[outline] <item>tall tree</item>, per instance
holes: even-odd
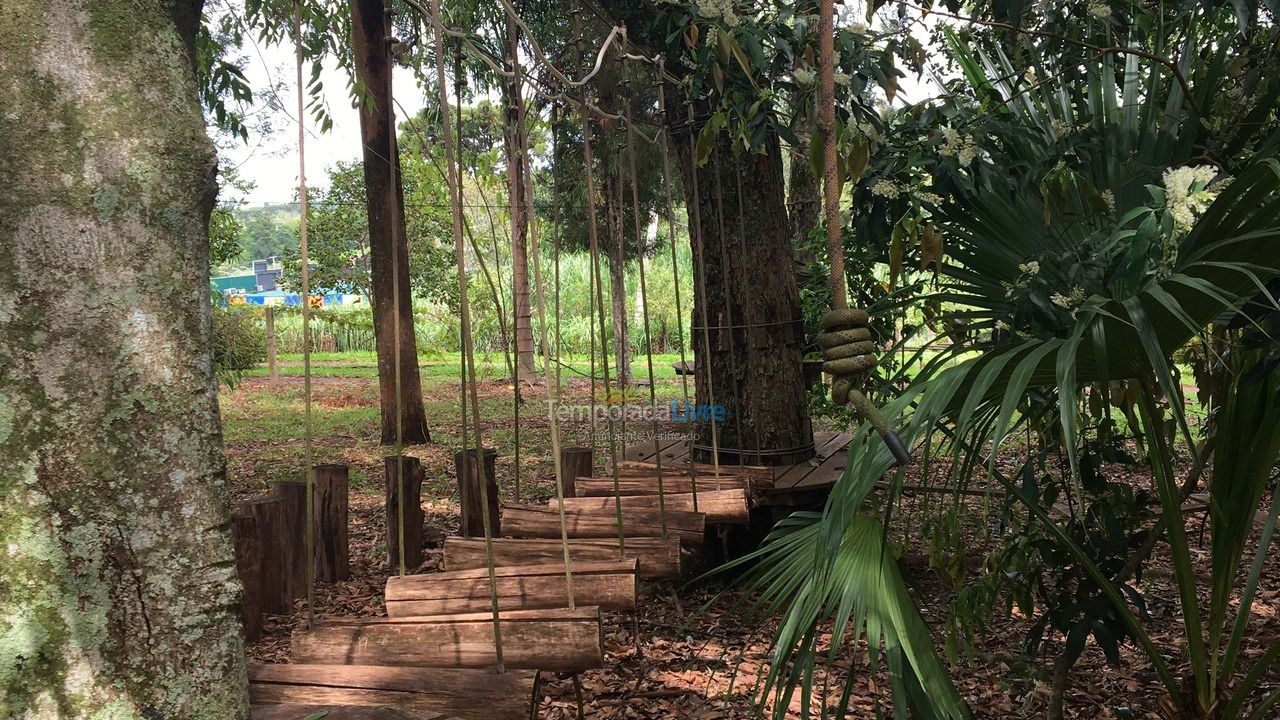
[[[213,148],[204,130],[193,61],[202,3],[179,0],[8,0],[0,10],[0,91],[7,100],[0,116],[0,424],[0,522],[8,549],[0,555],[1,716],[10,717],[239,719],[248,717],[246,673],[228,514],[229,504],[211,353],[207,228],[215,193]]]
[[[503,83],[505,147],[509,194],[508,198],[511,223],[512,269],[516,370],[519,380],[536,378],[535,352],[531,321],[528,262],[528,226],[531,221],[526,203],[526,181],[523,160],[528,151],[527,133],[519,57],[520,33],[514,19],[508,16],[506,20],[506,42],[507,64],[514,74]]]
[[[387,45],[388,25],[381,0],[351,0],[353,58],[357,78],[367,100],[360,105],[360,116],[369,234],[371,281],[375,339],[377,348],[383,444],[393,443],[397,434],[397,362],[399,366],[399,395],[400,417],[404,442],[413,444],[431,441],[423,407],[412,306],[402,184],[393,180],[393,160],[396,178],[400,177],[398,147],[388,121],[393,111],[387,91],[392,67]],[[398,313],[399,339],[396,332]]]

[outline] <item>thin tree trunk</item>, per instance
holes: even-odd
[[[529,219],[525,205],[524,155],[527,151],[524,127],[524,111],[519,71],[519,30],[513,18],[508,15],[507,28],[508,65],[517,71],[515,76],[505,84],[506,158],[508,172],[509,204],[512,227],[512,260],[516,365],[519,379],[527,381],[536,379],[535,351],[532,331],[529,286],[527,235]]]
[[[631,383],[631,356],[628,331],[628,318],[625,281],[625,264],[623,208],[621,195],[622,183],[615,173],[606,184],[606,191],[609,196],[606,201],[609,232],[607,251],[609,262],[614,348],[618,388],[626,389]]]
[[[370,242],[371,290],[380,392],[382,444],[390,444],[396,440],[396,362],[400,362],[400,403],[404,443],[429,443],[430,438],[422,400],[412,308],[408,251],[403,208],[403,188],[398,183],[392,194],[390,157],[399,165],[398,151],[388,128],[388,114],[392,111],[387,94],[388,75],[391,71],[385,39],[387,32],[382,3],[378,0],[351,0],[353,53],[357,75],[371,101],[360,109],[363,163]],[[397,358],[395,329],[397,311],[400,325],[399,354]],[[399,293],[398,303],[393,288],[393,270],[398,275]],[[400,243],[392,242],[398,235]]]
[[[207,720],[248,718],[247,682],[226,479],[212,360],[207,226],[216,191],[214,153],[201,116],[193,60],[201,8],[198,2],[46,0],[5,0],[0,27],[0,221],[0,522],[8,549],[0,554],[0,628],[6,716],[30,718],[147,718]]]

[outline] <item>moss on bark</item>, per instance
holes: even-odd
[[[174,21],[199,15],[160,0],[7,0],[0,13],[0,190],[0,534],[0,716],[24,718],[181,718],[185,720],[244,718],[248,713],[243,649],[236,607],[239,595],[229,535],[228,502],[209,341],[207,217],[213,200],[213,154],[199,110],[187,29]]]

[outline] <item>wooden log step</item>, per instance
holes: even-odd
[[[749,509],[746,491],[742,488],[718,491],[700,488],[697,497],[697,512],[705,514],[707,524],[747,524],[749,519]],[[694,512],[694,495],[690,493],[674,493],[667,491],[662,497],[656,494],[627,496],[617,498],[626,514],[637,509],[658,510],[662,501],[667,511]],[[615,498],[611,496],[565,498],[565,510],[604,513],[613,513],[615,509]],[[553,510],[557,510],[557,501],[553,498],[548,504]]]
[[[466,720],[459,718],[450,718],[436,711],[419,710],[382,706],[339,706],[304,704],[266,704],[251,706],[251,720],[308,720],[312,718],[323,718],[323,720]]]
[[[720,476],[733,476],[746,478],[752,481],[753,488],[758,483],[771,488],[774,478],[774,468],[762,466],[720,464],[719,469]],[[714,475],[716,468],[713,464],[698,463],[691,466],[687,460],[664,460],[662,467],[664,475],[669,473],[673,475],[688,475],[695,471],[699,477]],[[652,476],[656,475],[658,464],[649,461],[619,460],[616,464],[620,474]],[[607,474],[611,476],[610,470]]]
[[[249,667],[249,695],[258,717],[256,708],[277,705],[340,707],[344,712],[349,707],[366,708],[384,706],[415,713],[406,718],[459,718],[465,720],[523,720],[528,717],[534,685],[534,672],[514,671],[498,674],[489,669],[468,670],[454,669],[345,665],[281,664],[251,663]],[[304,715],[273,715],[268,717],[308,717]],[[332,713],[324,718],[348,716]]]
[[[327,621],[312,630],[297,630],[292,636],[291,660],[297,663],[427,667],[436,668],[490,668],[496,665],[493,618],[489,612],[465,614]],[[599,611],[595,606],[574,609],[513,610],[501,613],[501,630],[504,660],[507,668],[570,672],[602,667],[604,663]]]
[[[656,538],[627,538],[625,546],[624,558],[638,560],[637,575],[641,580],[678,580],[681,576],[680,542],[676,537]],[[560,539],[529,539],[493,538],[492,543],[496,567],[508,566],[554,564],[562,568],[563,550]],[[454,537],[447,537],[444,544],[444,567],[449,571],[487,567],[484,539]],[[570,539],[569,544],[571,561],[575,567],[588,563],[616,561],[619,557],[619,544],[617,538],[604,539]]]
[[[561,518],[557,509],[550,507],[502,503],[504,534],[514,537],[543,538],[561,538]],[[619,532],[615,513],[583,510],[566,510],[565,524],[570,538],[599,538],[616,537]],[[665,517],[666,536],[675,537],[688,544],[700,544],[704,537],[706,514],[675,510],[666,510]],[[623,509],[623,534],[628,537],[662,537],[664,518],[660,511],[641,508]]]
[[[654,495],[658,494],[658,479],[656,475],[618,477],[618,494],[623,496]],[[577,497],[614,497],[614,478],[607,476],[586,478],[578,478],[575,483]],[[665,493],[669,494],[693,492],[694,481],[687,476],[669,476],[664,474],[662,486]],[[748,482],[742,478],[722,476],[719,479],[718,490],[746,489]],[[696,482],[700,498],[703,492],[717,490],[716,477],[699,475]]]
[[[385,594],[387,614],[393,617],[485,612],[492,608],[488,568],[469,569],[388,578]],[[503,611],[568,607],[568,598],[564,563],[554,564],[498,567],[494,569],[499,608]],[[577,564],[572,567],[572,582],[575,605],[596,606],[606,610],[630,611],[635,609],[637,586],[637,560]]]

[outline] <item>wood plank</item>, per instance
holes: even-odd
[[[291,659],[298,663],[460,668],[485,668],[495,666],[497,659],[492,616],[488,612],[451,615],[328,621],[311,630],[298,630],[292,634]],[[500,612],[503,655],[506,666],[511,669],[534,669],[558,672],[575,672],[604,666],[602,639],[598,607],[587,607],[574,610],[560,609]]]
[[[654,494],[625,496],[618,498],[607,496],[566,498],[565,503],[566,510],[602,513],[612,513],[616,502],[621,504],[625,512],[637,509],[657,510],[661,504],[669,511],[695,512],[694,495],[690,492],[671,492],[664,478],[665,493],[661,496]],[[749,519],[749,504],[745,489],[711,490],[713,486],[700,481],[697,496],[697,511],[705,514],[707,524],[746,524]],[[556,510],[556,500],[551,500],[549,507]]]
[[[681,576],[681,562],[680,545],[678,538],[655,538],[628,538],[625,544],[625,558],[637,560],[637,576],[644,580],[678,580]],[[560,539],[528,539],[496,538],[492,541],[495,564],[500,567],[509,566],[553,564],[563,566],[563,549]],[[484,540],[450,536],[444,542],[444,558],[447,571],[487,568]],[[589,563],[615,561],[619,559],[619,544],[616,538],[604,539],[573,539],[569,541],[571,563],[576,567]]]
[[[828,460],[830,455],[848,444],[852,439],[852,433],[832,433],[824,431],[815,433],[815,443],[817,454],[813,460],[793,466],[790,470],[780,474],[774,482],[773,490],[788,490],[793,489],[811,473]]]
[[[322,712],[324,720],[446,720],[446,716],[434,711],[409,709],[381,706],[340,706],[291,703],[287,704],[254,704],[251,708],[251,720],[307,720]]]
[[[719,472],[721,476],[745,477],[751,480],[753,484],[759,483],[767,486],[773,484],[776,468],[748,465],[719,465]],[[664,474],[688,476],[696,472],[699,478],[715,476],[716,467],[712,464],[697,463],[692,465],[685,460],[661,462]],[[657,463],[624,460],[617,463],[618,472],[621,477],[636,476],[656,476]],[[604,474],[612,478],[611,471]]]
[[[618,478],[618,494],[623,496],[654,495],[658,493],[658,480],[656,476],[641,476]],[[613,497],[615,493],[613,477],[594,477],[592,478],[580,478],[576,481],[577,497]],[[742,478],[722,476],[718,480],[713,476],[705,476],[699,475],[696,482],[700,497],[704,491],[714,491],[718,487],[722,490],[746,489],[747,481]],[[686,476],[663,476],[663,488],[667,494],[682,493],[692,493],[694,481]]]
[[[351,705],[368,706],[390,705],[403,710],[433,711],[443,716],[522,720],[528,716],[534,686],[534,674],[529,671],[511,671],[499,674],[487,669],[474,670],[346,665],[251,664],[249,668],[250,696],[253,705],[280,704]]]
[[[685,442],[684,440],[667,438],[662,440],[658,443],[660,449],[658,453],[655,453],[653,440],[646,443],[639,443],[624,450],[624,458],[628,460],[647,461],[652,460],[656,454],[664,454],[674,445]]]
[[[706,518],[705,514],[673,510],[669,510],[664,514],[654,510],[638,508],[623,510],[623,535],[630,537],[664,537],[664,523],[667,536],[676,537],[685,543],[698,544],[702,543]],[[523,505],[503,502],[502,507],[504,533],[510,537],[560,538],[562,534],[560,513],[555,509],[543,506]],[[614,512],[566,511],[564,521],[569,538],[602,538],[617,537],[619,530]]]
[[[491,609],[490,579],[487,567],[389,578],[385,590],[387,614],[392,617],[475,612],[482,612]],[[569,603],[564,563],[494,568],[499,610],[536,609],[566,607]],[[575,604],[619,611],[635,610],[637,588],[636,559],[618,562],[586,563],[572,567],[572,582]]]
[[[847,433],[843,433],[834,440],[835,445],[827,455],[817,467],[790,488],[796,490],[809,490],[833,486],[841,477],[848,460],[848,447],[853,435]]]

